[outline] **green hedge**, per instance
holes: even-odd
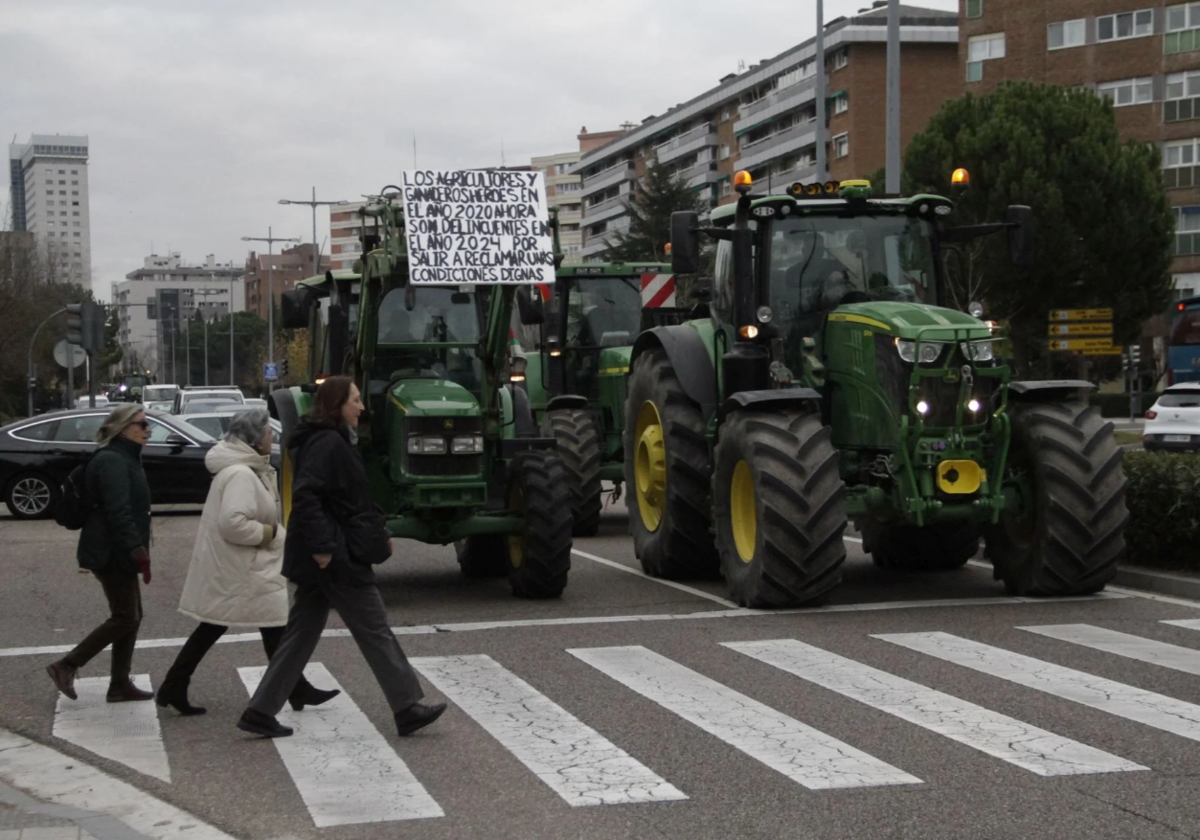
[[[1129,418],[1130,400],[1128,393],[1093,393],[1090,398],[1091,404],[1099,407],[1103,418]],[[1139,417],[1154,404],[1160,393],[1156,392],[1140,394],[1140,409],[1137,415]]]
[[[1127,501],[1131,517],[1126,533],[1127,563],[1171,569],[1200,571],[1200,456],[1127,451],[1124,456],[1124,469],[1129,482]]]

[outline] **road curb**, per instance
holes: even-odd
[[[1193,577],[1135,568],[1125,567],[1119,568],[1113,582],[1116,585],[1175,597],[1200,600],[1200,577]]]

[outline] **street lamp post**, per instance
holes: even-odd
[[[273,365],[275,361],[275,352],[273,322],[274,298],[273,271],[274,266],[273,259],[273,242],[299,242],[299,238],[279,238],[273,237],[273,228],[269,225],[267,237],[241,237],[242,241],[268,241],[269,255],[268,313],[268,362]],[[314,232],[315,230],[315,206],[314,208]]]
[[[316,206],[341,206],[350,203],[344,200],[332,201],[317,201],[315,197],[315,185],[312,189],[312,200],[297,200],[281,199],[278,203],[284,205],[309,205],[312,209],[313,255],[313,276],[317,275],[319,271],[316,226]]]

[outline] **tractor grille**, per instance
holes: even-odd
[[[426,477],[449,477],[476,476],[482,473],[482,455],[407,455],[407,443],[405,449],[405,469],[410,475]],[[405,441],[412,435],[432,436],[437,435],[444,437],[448,451],[453,436],[482,434],[482,417],[461,417],[421,416],[408,418],[405,422]]]
[[[900,359],[891,337],[876,334],[876,369],[881,389],[897,406],[908,406],[908,387],[913,366]],[[960,381],[947,382],[941,377],[922,378],[917,397],[929,403],[931,410],[924,420],[927,426],[942,427],[954,425],[960,396]],[[974,416],[964,410],[963,422],[970,425],[973,421],[982,422],[995,407],[995,400],[1000,386],[998,378],[976,376],[969,392],[963,399],[963,403],[972,398],[979,400],[982,410]],[[948,362],[944,357],[936,363],[937,367],[960,372],[967,361],[960,348],[956,346],[950,353]]]

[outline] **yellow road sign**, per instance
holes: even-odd
[[[1089,323],[1050,324],[1048,330],[1050,337],[1067,336],[1112,336],[1112,322],[1096,322]]]
[[[1094,308],[1090,309],[1065,309],[1051,310],[1049,318],[1052,321],[1111,321],[1114,316],[1113,308]]]
[[[1119,356],[1123,354],[1123,348],[1119,347],[1112,347],[1106,348],[1084,350],[1080,351],[1081,355],[1092,356]]]
[[[1085,338],[1083,339],[1050,339],[1049,344],[1050,351],[1065,351],[1076,352],[1092,350],[1109,350],[1114,349],[1120,353],[1120,347],[1114,348],[1110,338]]]

